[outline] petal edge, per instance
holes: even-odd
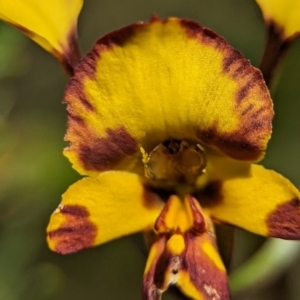
[[[62,203],[52,215],[47,230],[47,238],[49,246],[52,250],[64,254],[75,252],[85,248],[91,247],[133,233],[149,229],[153,226],[156,218],[160,212],[163,205],[159,197],[148,190],[143,184],[140,177],[137,175],[124,172],[104,172],[96,178],[85,178],[77,182],[70,187],[62,197]]]

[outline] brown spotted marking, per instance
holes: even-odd
[[[259,69],[254,68],[251,64],[249,60],[245,59],[242,54],[228,45],[225,49],[224,53],[223,66],[223,72],[229,75],[233,79],[239,83],[240,87],[236,94],[236,101],[237,105],[241,104],[242,100],[248,100],[248,95],[253,91],[259,91],[262,105],[270,108],[269,102],[271,102],[270,96],[262,74]]]
[[[252,113],[252,112],[254,109],[254,105],[251,103],[242,111],[241,116],[243,117],[250,113]]]
[[[273,116],[273,111],[268,106],[255,109],[248,105],[240,114],[245,121],[240,123],[240,127],[232,133],[220,133],[218,129],[217,123],[209,129],[205,131],[198,131],[197,134],[198,138],[208,145],[213,145],[230,157],[236,159],[246,161],[257,161],[261,159],[266,149],[266,137],[272,132],[272,125],[271,121]]]
[[[65,205],[60,209],[60,213],[64,215],[66,215],[77,218],[86,218],[89,216],[89,212],[87,210],[84,206],[76,205]]]
[[[223,64],[222,69],[223,73],[225,73],[229,75],[232,79],[237,80],[241,80],[238,78],[249,76],[247,75],[251,74],[258,69],[253,68],[249,60],[245,59],[241,53],[230,46],[228,44],[224,52]]]
[[[86,128],[86,124],[84,119],[81,117],[75,114],[69,109],[67,109],[68,120],[68,124],[67,127],[78,127]]]
[[[78,101],[79,101],[84,108],[89,111],[94,112],[95,110],[94,106],[91,104],[84,90],[83,81],[82,83],[82,78],[77,78],[76,76],[71,79],[67,89],[66,92],[66,96],[64,100],[64,102],[68,104],[71,108],[73,106],[73,102],[77,100]],[[71,99],[71,100],[68,99],[72,98]]]
[[[83,249],[88,248],[94,245],[94,241],[97,233],[97,227],[88,219],[89,213],[85,207],[80,205],[66,205],[61,208],[59,213],[65,216],[65,220],[61,226],[57,229],[49,232],[48,235],[50,239],[55,240],[56,245],[54,250],[58,253],[63,254],[67,254],[76,252]]]
[[[205,300],[230,300],[230,296],[226,272],[218,268],[202,249],[200,245],[203,245],[208,239],[213,245],[215,244],[208,234],[204,234],[197,236],[192,235],[191,233],[187,233],[185,238],[186,244],[186,251],[183,262],[183,268],[189,275],[191,281],[198,291],[200,291],[203,295]]]
[[[258,86],[261,92],[262,90],[262,94],[266,94],[267,93],[263,78],[261,73],[257,70],[253,71],[255,72],[249,72],[249,75],[245,75],[244,76],[245,72],[241,72],[239,78],[241,82],[241,86],[237,92],[236,95],[236,99],[237,105],[240,105],[243,100],[249,100],[248,96],[251,92],[251,90],[257,89]],[[262,98],[263,101],[266,101],[266,98]]]
[[[197,199],[200,203],[202,207],[211,207],[219,204],[223,201],[222,188],[222,182],[220,181],[212,181],[207,184],[203,189],[197,192],[196,197]]]
[[[107,34],[98,40],[95,44],[91,51],[86,54],[78,65],[75,70],[75,77],[79,79],[87,77],[93,80],[95,77],[97,69],[97,65],[100,59],[103,52],[111,50],[114,47],[121,47],[125,45],[136,32],[140,27],[145,27],[145,25],[149,24],[158,20],[158,18],[153,18],[150,23],[136,23],[125,27]]]
[[[211,30],[202,26],[198,23],[194,21],[183,19],[181,19],[180,22],[181,25],[185,30],[187,34],[190,38],[198,39],[201,43],[215,47],[221,50],[222,49],[227,46],[227,44],[224,38],[220,37],[218,34]]]
[[[130,25],[110,33],[101,38],[97,43],[99,45],[105,46],[109,48],[114,47],[112,46],[116,45],[121,47],[125,45],[136,32],[138,27],[144,26],[143,24],[139,24],[135,23],[135,24]]]
[[[269,231],[269,236],[278,238],[289,239],[300,239],[300,199],[296,198],[291,200],[284,203],[280,205],[272,212],[268,216],[266,221]]]
[[[247,74],[247,63],[243,63],[245,64],[240,64],[236,65],[234,70],[231,73],[232,78],[235,79],[236,79],[242,75],[243,75]],[[243,58],[241,55],[241,59]],[[249,63],[250,65],[250,62]]]
[[[216,128],[210,128],[212,129],[202,132],[198,133],[198,137],[205,143],[209,145],[213,145],[215,146],[227,155],[235,159],[249,161],[254,161],[260,158],[262,153],[266,149],[260,149],[262,148],[252,143],[249,141],[245,140],[242,134],[235,135],[231,134],[222,134],[222,135],[218,132]]]
[[[82,140],[82,142],[77,146],[80,160],[84,166],[86,170],[102,171],[106,170],[111,169],[117,164],[124,158],[137,152],[138,148],[137,142],[128,132],[123,125],[115,129],[106,129],[107,136],[102,138],[95,136],[89,136]]]
[[[97,43],[80,61],[76,68],[75,69],[75,78],[80,81],[85,78],[88,78],[92,80],[95,80],[97,65],[100,55],[98,52]]]
[[[231,78],[239,83],[239,88],[236,93],[235,98],[236,107],[235,107],[234,112],[240,116],[241,127],[237,131],[226,137],[230,139],[234,145],[239,138],[241,142],[249,151],[252,147],[257,153],[253,153],[254,159],[255,160],[266,150],[259,145],[265,143],[265,137],[267,137],[271,134],[272,128],[271,124],[274,114],[272,101],[270,97],[270,94],[264,80],[262,73],[251,65],[250,61],[245,59],[238,51],[228,46],[225,50],[225,56],[223,62],[223,72],[228,74]],[[258,108],[254,108],[254,100],[249,95],[253,94],[256,98]],[[242,104],[247,106],[240,112]],[[244,153],[240,154],[242,160],[244,155]],[[235,155],[233,158],[241,159]]]
[[[223,68],[222,66],[223,73],[229,73],[229,72],[234,74],[237,76],[243,71],[245,66],[243,64],[239,64],[238,68],[237,66],[236,68],[236,62],[244,59],[241,53],[238,51],[234,49],[231,50],[233,51],[228,51],[223,60]]]
[[[198,137],[204,142],[215,146],[232,158],[244,160],[257,160],[261,158],[265,150],[266,137],[270,135],[272,127],[271,122],[273,118],[273,108],[269,93],[260,71],[251,66],[250,62],[243,57],[242,54],[227,44],[226,40],[210,30],[203,27],[196,22],[187,20],[181,20],[180,23],[185,29],[189,37],[199,40],[202,43],[216,48],[224,54],[223,65],[223,72],[239,83],[240,87],[236,93],[236,106],[233,113],[240,115],[240,128],[230,134],[220,134],[217,129],[217,124],[204,132],[198,132]],[[243,100],[248,100],[251,93],[258,95],[261,108],[255,109],[253,104],[249,101],[249,105],[241,111],[241,104]]]
[[[150,209],[155,206],[156,206],[159,201],[161,203],[163,199],[156,193],[155,193],[153,189],[146,184],[144,183],[142,183],[144,187],[142,197],[144,206]]]
[[[88,129],[86,122],[87,121],[72,111],[70,107],[68,107],[67,110],[68,117],[67,124],[68,131],[64,138],[66,142],[67,141],[71,141],[72,146],[70,147],[73,147],[73,143],[76,144],[76,141],[85,139],[87,135]],[[76,138],[73,137],[75,136]]]

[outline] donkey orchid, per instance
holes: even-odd
[[[217,249],[213,222],[231,224],[261,235],[289,239],[300,239],[299,191],[284,177],[255,163],[263,159],[272,130],[273,104],[260,71],[252,66],[239,52],[230,47],[222,37],[192,21],[174,18],[162,20],[155,17],[150,22],[134,24],[109,34],[100,39],[76,67],[65,94],[68,116],[68,126],[65,138],[70,144],[64,151],[76,170],[85,177],[74,184],[66,191],[59,206],[52,215],[47,230],[48,243],[51,249],[62,254],[71,253],[107,242],[131,233],[153,231],[155,236],[145,269],[143,285],[143,300],[158,300],[170,284],[176,284],[182,292],[192,299],[230,299],[226,271]]]

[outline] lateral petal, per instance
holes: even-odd
[[[77,20],[83,4],[83,0],[53,0],[46,3],[44,1],[34,0],[16,0],[12,1],[8,0],[1,0],[0,19],[14,26],[19,29],[46,50],[54,55],[61,63],[72,65],[73,61],[78,59],[76,51],[78,51],[77,38]]]
[[[140,177],[138,175],[122,172],[112,172],[103,172],[96,178],[85,178],[77,182],[70,187],[62,197],[62,201],[57,210],[52,215],[47,230],[47,239],[50,248],[59,253],[65,254],[75,252],[85,248],[91,247],[120,237],[140,231],[146,230],[152,227],[162,208],[163,204],[157,195],[150,192],[143,184]]]
[[[214,185],[214,192],[210,193],[203,191],[199,193],[198,198],[201,204],[202,197],[215,197],[207,202],[206,212],[216,221],[233,225],[261,235],[287,239],[300,239],[300,195],[299,191],[290,181],[274,171],[266,169],[259,165],[252,165],[248,172],[239,177],[233,177]]]

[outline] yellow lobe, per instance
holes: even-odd
[[[262,11],[265,20],[268,23],[272,22],[276,24],[279,28],[283,30],[283,34],[285,38],[289,38],[295,34],[300,34],[300,2],[292,0],[256,0]]]
[[[169,251],[173,254],[176,255],[181,255],[185,248],[185,243],[184,238],[182,234],[175,234],[170,237],[170,238],[167,242],[166,246]]]
[[[218,190],[219,197],[217,201],[212,201],[211,206],[207,207],[206,213],[210,214],[212,219],[226,224],[230,224],[261,235],[287,239],[300,239],[300,192],[290,181],[275,171],[266,169],[262,166],[253,164],[249,170],[239,177],[225,178],[220,183]]]
[[[64,60],[69,60],[77,37],[77,20],[83,4],[83,0],[53,0],[48,2],[36,0],[16,0],[12,1],[8,0],[1,0],[0,19],[14,26],[22,31],[47,51],[50,52],[61,61]]]

